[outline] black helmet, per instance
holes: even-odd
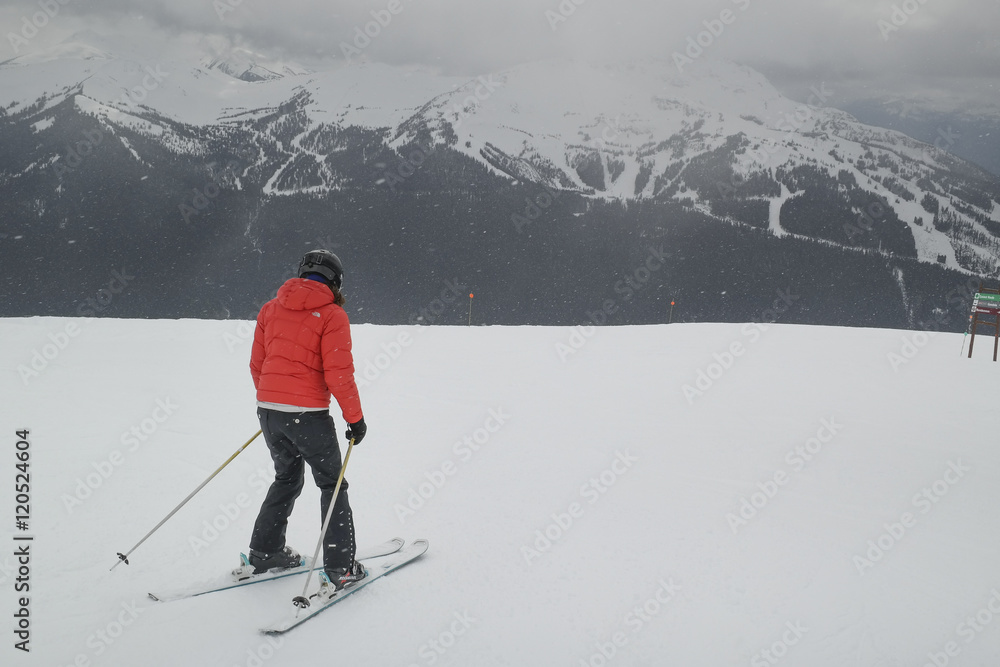
[[[302,278],[311,272],[321,275],[332,285],[340,289],[343,283],[343,266],[339,258],[331,252],[326,250],[314,250],[305,254],[299,264],[298,277]]]

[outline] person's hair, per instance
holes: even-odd
[[[330,284],[329,287],[333,294],[334,298],[334,303],[339,306],[343,307],[346,303],[346,299],[342,292],[334,285]]]

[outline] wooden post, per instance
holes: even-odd
[[[996,317],[996,321],[994,325],[994,346],[993,361],[996,362],[998,357],[998,345],[1000,345],[1000,312],[998,312]]]
[[[972,316],[972,321],[970,329],[971,334],[970,341],[970,346],[968,354],[968,358],[971,359],[972,355],[976,332],[976,326],[978,322],[978,313],[974,312]]]

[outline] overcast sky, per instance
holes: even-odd
[[[723,57],[756,67],[788,94],[804,100],[810,87],[825,82],[844,96],[864,96],[866,92],[933,90],[976,97],[983,102],[1000,103],[1000,0],[345,0],[21,0],[0,3],[0,21],[5,36],[0,61],[14,55],[10,36],[47,5],[59,10],[21,51],[43,48],[82,29],[126,34],[150,47],[203,49],[233,43],[273,56],[314,64],[326,59],[343,59],[344,45],[359,48],[365,58],[396,64],[428,65],[449,73],[475,75],[542,58],[566,56],[600,62],[620,62],[643,57]],[[377,36],[367,44],[357,35],[366,29]],[[702,54],[689,45],[700,38]]]

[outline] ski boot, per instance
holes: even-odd
[[[249,557],[241,553],[241,567],[233,570],[234,580],[240,581],[250,578],[255,575],[297,567],[304,565],[304,559],[294,550],[286,546],[281,551],[270,554],[251,549]]]
[[[368,573],[362,564],[358,561],[354,561],[353,565],[349,568],[337,568],[321,571],[319,575],[321,586],[315,596],[321,599],[328,599],[332,597],[338,592],[357,583],[367,577]]]

